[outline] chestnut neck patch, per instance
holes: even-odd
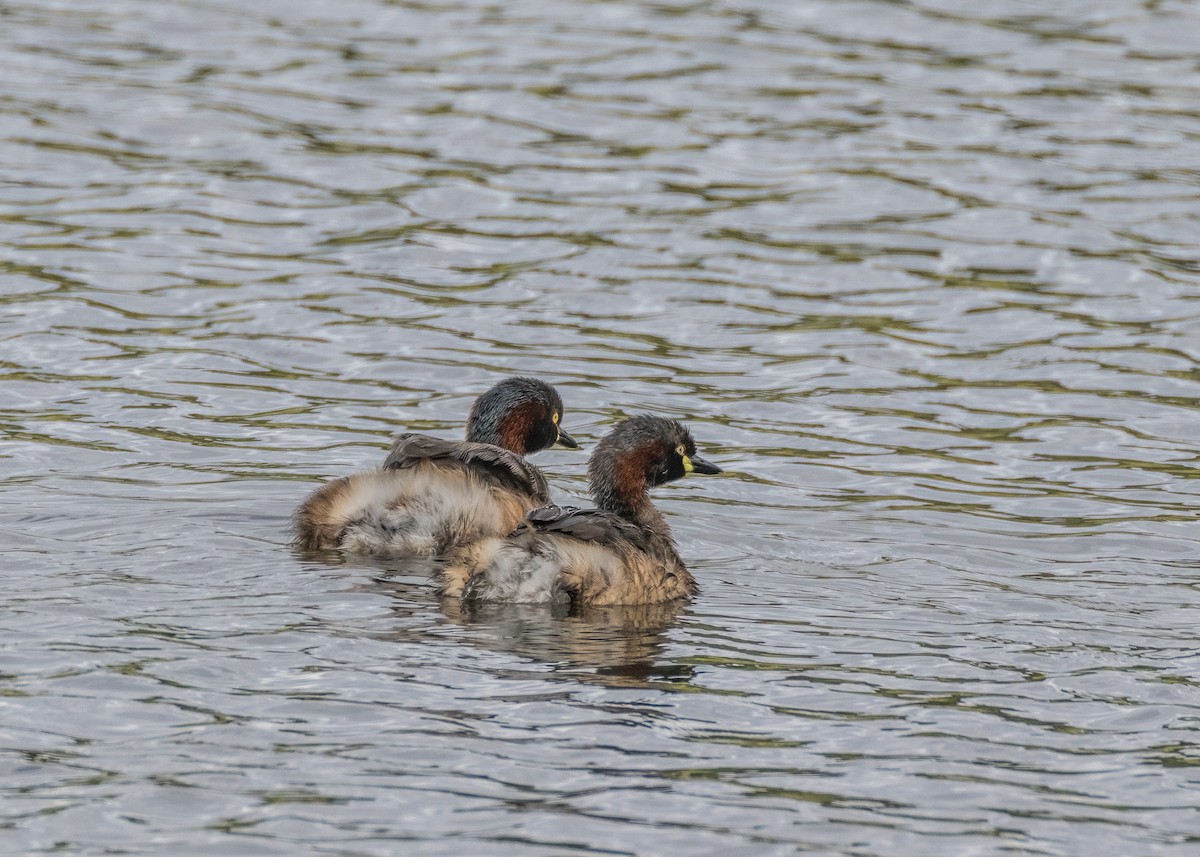
[[[541,409],[536,403],[525,403],[512,408],[505,413],[500,423],[498,434],[498,445],[522,456],[529,453],[528,441],[542,417]]]
[[[655,464],[665,457],[666,449],[661,442],[647,442],[614,457],[610,464],[609,472],[604,481],[608,482],[607,491],[602,491],[612,511],[625,512],[636,508],[646,501],[649,482],[648,475]]]

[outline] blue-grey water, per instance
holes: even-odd
[[[1200,438],[1200,4],[1188,1],[848,0],[428,0],[2,0],[0,33],[0,853],[19,855],[744,855],[1186,857],[1200,853]],[[396,430],[458,436],[473,397],[508,373],[536,374],[560,387],[570,430],[589,447],[621,416],[645,410],[684,418],[725,477],[685,480],[655,493],[703,587],[691,605],[563,617],[523,607],[467,615],[439,602],[422,572],[404,564],[302,557],[287,547],[287,516],[319,481],[378,463]],[[562,501],[585,497],[585,455],[558,450],[537,456]]]

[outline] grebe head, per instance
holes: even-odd
[[[705,475],[720,474],[722,469],[696,455],[695,443],[688,429],[676,420],[650,415],[640,415],[621,421],[598,443],[589,462],[589,476],[593,497],[600,508],[621,513],[634,509],[646,501],[649,488],[667,483],[693,473]]]
[[[520,455],[526,455],[556,445],[578,450],[579,445],[570,434],[561,427],[563,408],[561,397],[552,386],[534,378],[513,376],[500,381],[476,400],[468,417],[466,441],[471,442],[493,444]]]

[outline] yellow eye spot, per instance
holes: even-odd
[[[686,454],[681,457],[683,468],[686,473],[690,473],[694,471],[694,466],[690,458]]]
[[[690,458],[686,453],[685,445],[681,444],[675,448],[676,453],[680,456],[683,468],[685,473],[693,473],[694,467]]]
[[[552,413],[552,421],[556,426],[560,420],[560,415],[557,413]]]

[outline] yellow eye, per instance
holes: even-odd
[[[560,415],[557,413],[552,413],[552,421],[556,426],[560,420]]]
[[[686,450],[684,445],[680,444],[675,448],[676,453],[682,457],[686,457]]]

